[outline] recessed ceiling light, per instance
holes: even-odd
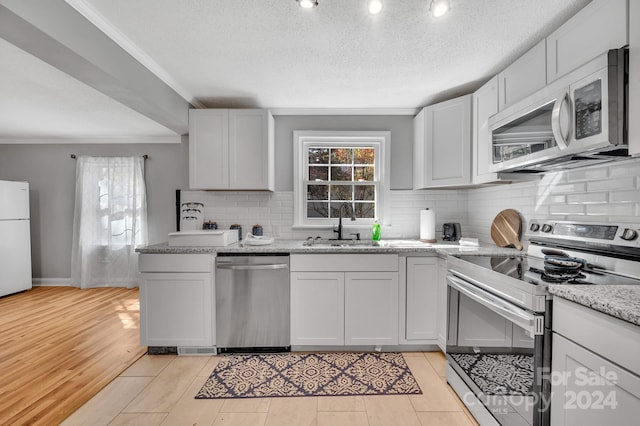
[[[377,14],[381,12],[382,8],[382,0],[369,0],[368,9],[369,7],[369,13],[372,14]]]
[[[449,0],[431,0],[430,10],[434,18],[438,18],[446,14],[450,9]]]
[[[311,9],[309,8],[314,8],[318,6],[318,1],[316,0],[296,0],[301,7]]]

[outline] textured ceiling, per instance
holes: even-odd
[[[366,0],[322,0],[315,10],[299,8],[293,0],[66,0],[71,4],[89,6],[100,18],[151,58],[169,77],[169,84],[190,101],[197,100],[208,106],[302,107],[311,108],[414,108],[473,90],[544,37],[589,1],[582,0],[451,0],[452,12],[437,20],[429,16],[427,0],[384,0],[382,13],[374,16],[368,14]]]
[[[298,7],[294,0],[65,0],[193,105],[212,107],[328,108],[415,108],[472,91],[531,47],[590,1],[588,0],[451,0],[452,12],[437,21],[429,16],[427,0],[385,0],[381,15],[368,15],[365,0],[321,0],[318,9],[306,10]],[[0,39],[0,138],[147,136],[176,136],[173,132]]]

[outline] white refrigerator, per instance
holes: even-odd
[[[30,226],[29,195],[29,186],[27,182],[0,181],[0,296],[3,296],[32,288]]]

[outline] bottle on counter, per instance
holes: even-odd
[[[381,227],[377,220],[376,220],[373,225],[372,228],[372,240],[375,241],[379,241],[381,237]]]

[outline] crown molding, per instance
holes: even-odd
[[[45,144],[49,145],[54,144],[153,144],[166,144],[181,143],[181,136],[177,135],[175,136],[123,136],[103,137],[87,136],[57,137],[0,137],[0,145],[35,144]]]
[[[415,116],[423,108],[270,108],[269,111],[274,115],[311,115],[315,116],[330,115],[370,116],[393,115],[398,115]]]

